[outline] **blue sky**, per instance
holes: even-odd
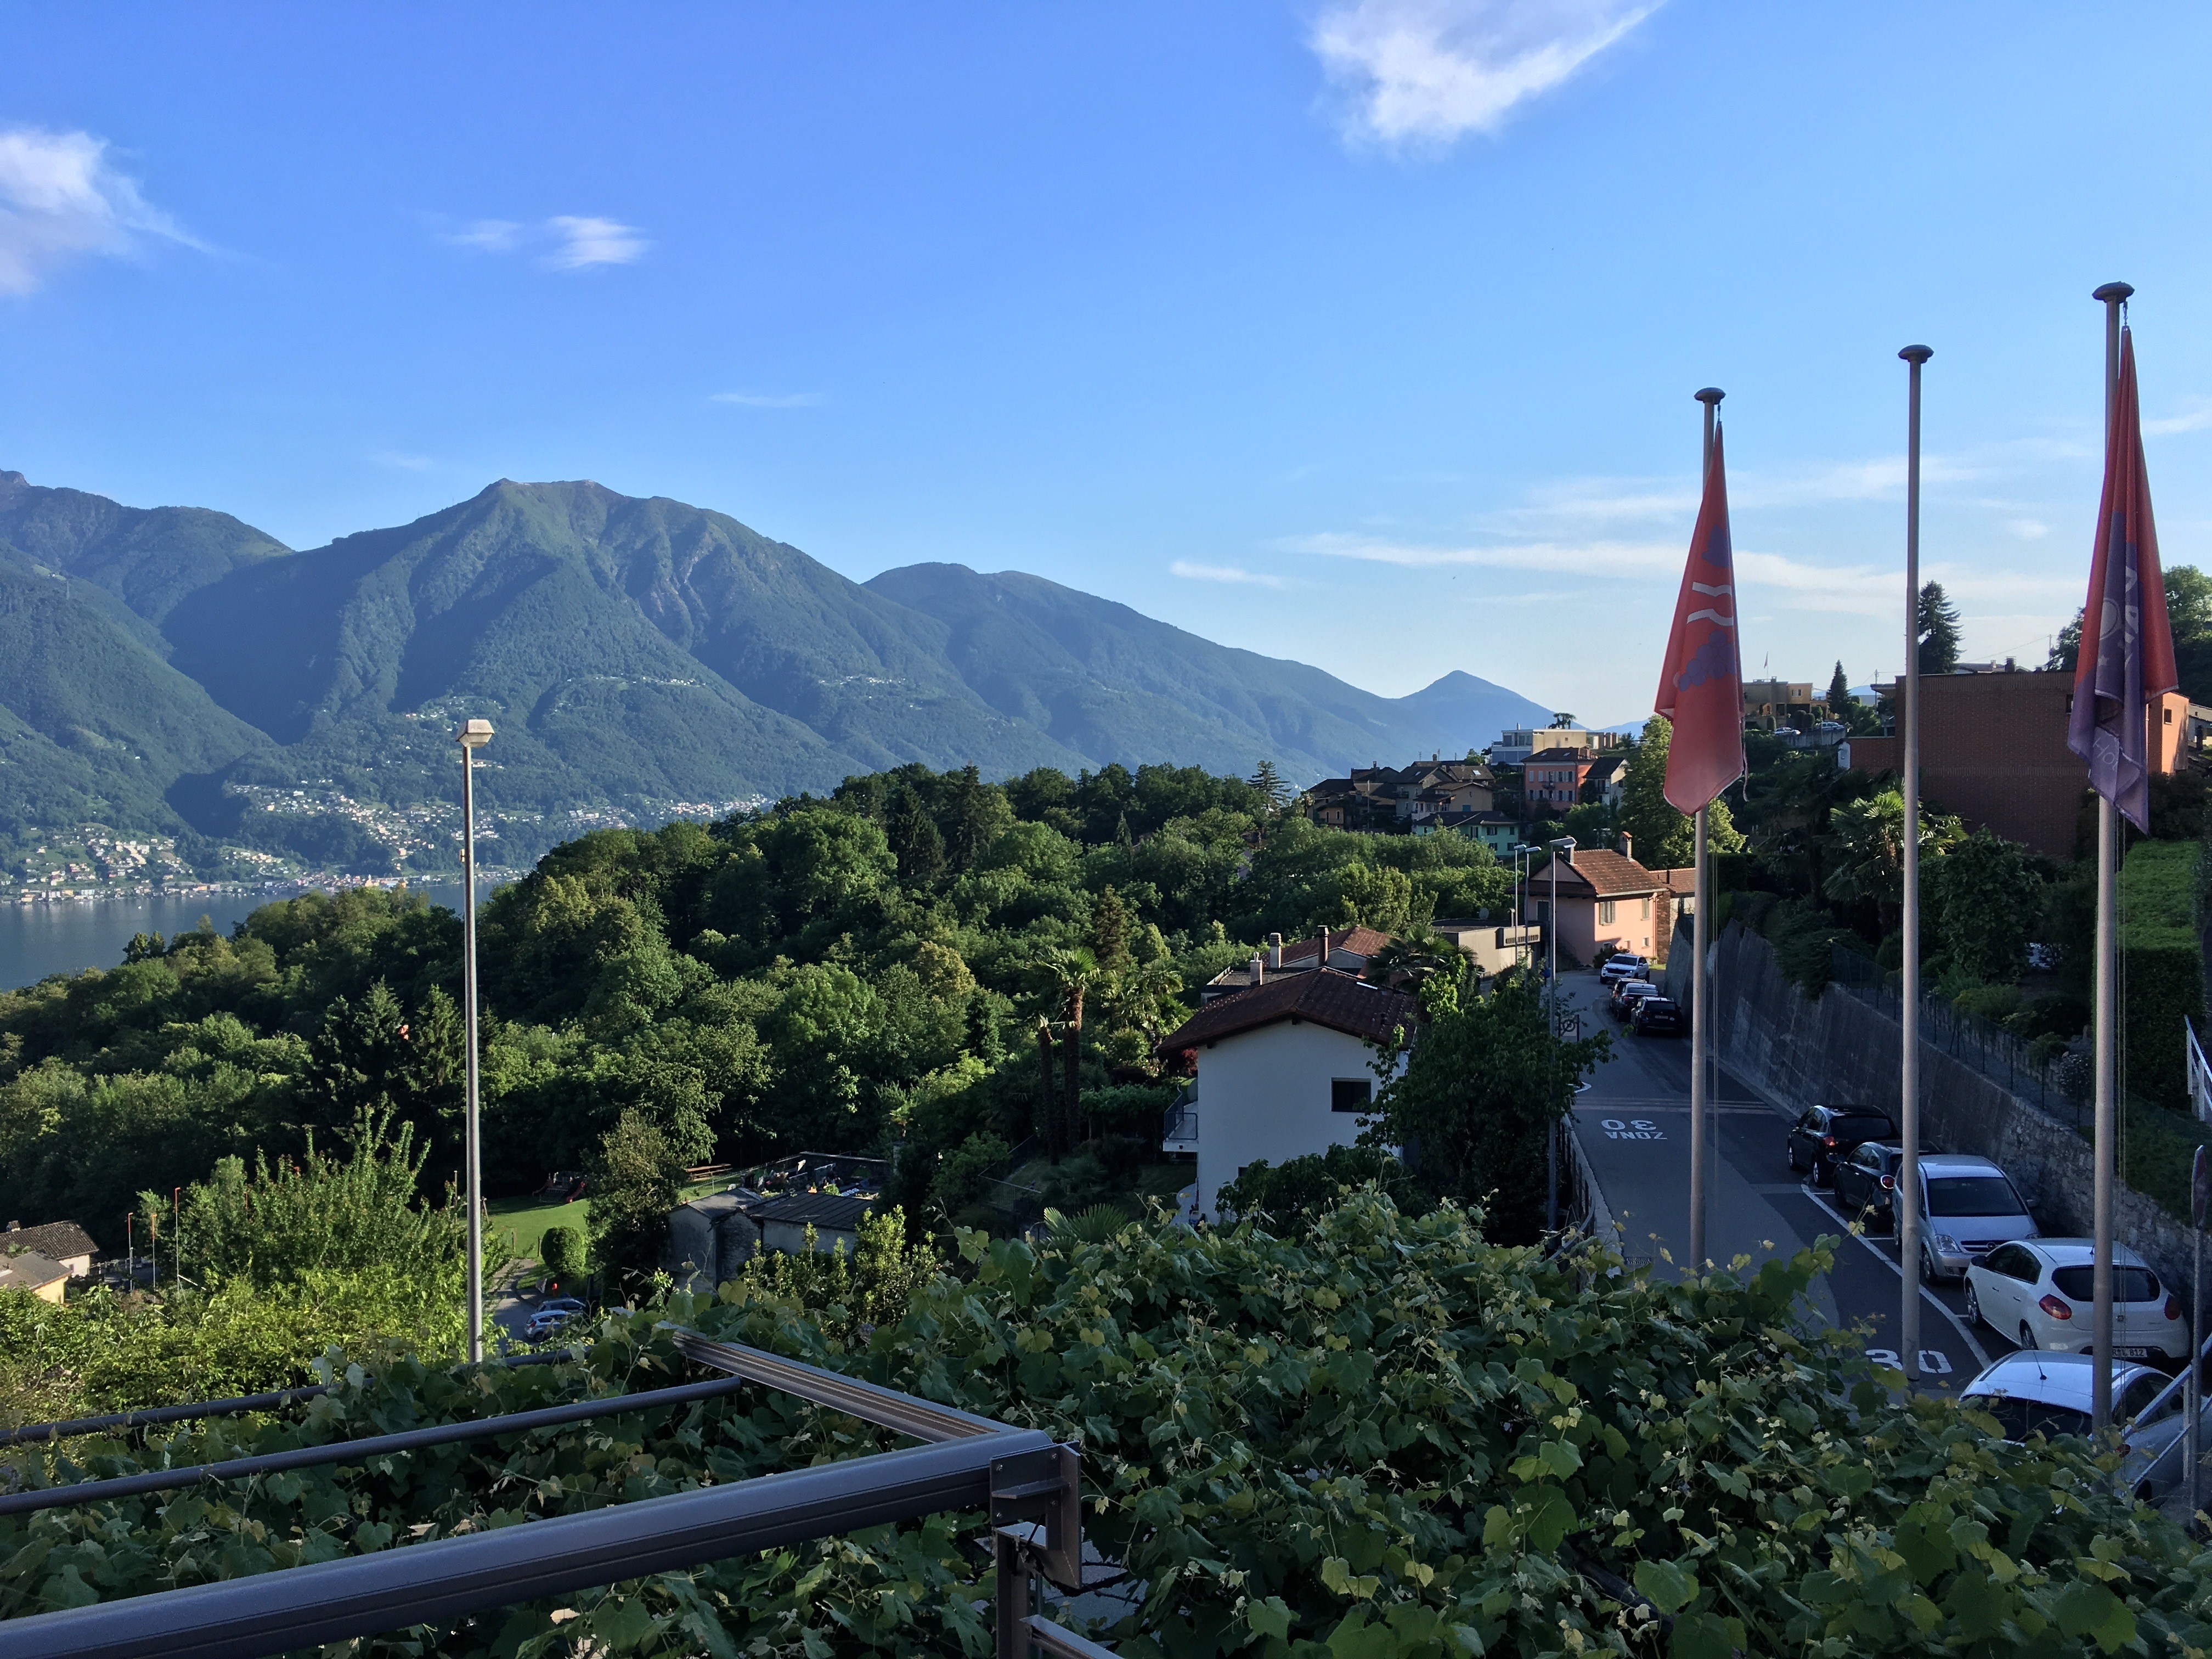
[[[0,465],[124,500],[224,507],[299,547],[429,512],[497,478],[583,478],[720,508],[856,577],[924,559],[1037,572],[1231,643],[1310,661],[1390,695],[1461,667],[1601,722],[1647,711],[1693,511],[1698,386],[1725,387],[1747,666],[1823,680],[1839,655],[1856,682],[1899,666],[1904,376],[1899,345],[1928,343],[1926,563],[1961,603],[1969,655],[2033,657],[2080,601],[2097,483],[2100,281],[2133,282],[2153,484],[2167,562],[2212,563],[2212,200],[2211,11],[2201,6],[1620,4],[1618,0],[1220,0],[1196,5],[14,8],[0,76]]]

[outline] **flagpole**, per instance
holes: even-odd
[[[1701,1273],[1707,1257],[1706,1229],[1708,1172],[1708,1056],[1712,1044],[1713,1024],[1710,1005],[1712,905],[1708,851],[1709,805],[1700,806],[1694,814],[1693,902],[1697,919],[1693,933],[1692,1025],[1690,1246],[1691,1271]],[[1701,491],[1710,473],[1715,441],[1717,406],[1726,394],[1717,387],[1705,387],[1693,395],[1704,407]]]
[[[1920,981],[1919,760],[1919,675],[1918,626],[1922,370],[1933,351],[1923,344],[1902,349],[1898,356],[1909,364],[1907,507],[1905,550],[1905,671],[1903,678],[1901,716],[1903,826],[1900,850],[1903,878],[1900,1103],[1901,1161],[1893,1215],[1903,1279],[1897,1346],[1908,1386],[1920,1380],[1922,1231],[1919,1176],[1919,1113],[1918,1021]]]
[[[2093,1429],[2102,1430],[2111,1423],[2112,1337],[2112,1213],[2117,1109],[2115,1048],[2117,1001],[2117,866],[2120,837],[2115,802],[2100,792],[2098,796],[2097,896],[2094,974],[2094,1095],[2093,1323]],[[2134,290],[2125,283],[2111,283],[2094,290],[2092,297],[2106,306],[2106,358],[2105,380],[2106,471],[2109,478],[2113,460],[2112,419],[2119,370],[2121,309]],[[2081,650],[2096,651],[2095,618],[2086,618]]]

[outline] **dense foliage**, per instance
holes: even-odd
[[[1304,1238],[1130,1225],[1102,1242],[1058,1231],[1037,1244],[963,1238],[965,1272],[913,1285],[903,1316],[872,1329],[774,1285],[732,1285],[714,1304],[688,1299],[602,1325],[587,1364],[472,1375],[398,1363],[349,1372],[295,1425],[198,1425],[136,1452],[118,1443],[78,1443],[52,1473],[119,1473],[148,1462],[277,1447],[666,1382],[684,1369],[655,1321],[665,1316],[1082,1443],[1087,1535],[1131,1572],[1126,1616],[1099,1632],[1130,1659],[1431,1659],[1486,1653],[1927,1655],[2182,1655],[2212,1646],[2212,1562],[2154,1512],[2114,1496],[2082,1443],[2011,1445],[1951,1401],[1900,1400],[1840,1333],[1813,1334],[1805,1296],[1825,1252],[1735,1278],[1661,1283],[1585,1247],[1552,1257],[1485,1242],[1473,1216],[1451,1206],[1414,1219],[1367,1192],[1322,1214]],[[858,1453],[888,1443],[851,1421],[759,1389],[678,1410],[265,1480],[0,1520],[0,1616],[420,1542]],[[968,1546],[984,1518],[969,1514],[668,1574],[411,1638],[447,1655],[647,1654],[963,1656],[988,1652],[988,1579]],[[396,1636],[363,1650],[420,1652]]]
[[[1057,1124],[1109,1182],[1156,1152],[1160,1095],[1115,1096],[1152,1077],[1154,1042],[1182,1018],[1191,987],[1283,933],[1362,922],[1388,929],[1505,905],[1510,880],[1486,848],[1453,836],[1358,836],[1279,813],[1254,784],[1182,768],[1029,773],[1002,786],[917,767],[851,780],[830,799],[797,798],[761,814],[587,836],[557,849],[487,903],[480,930],[488,1191],[531,1190],[550,1172],[605,1162],[608,1136],[631,1114],[626,1146],[655,1134],[661,1163],[746,1163],[801,1148],[872,1152],[902,1139],[900,1200],[918,1219],[957,1211],[997,1160]],[[298,1156],[311,1127],[333,1131],[369,1109],[412,1127],[434,1194],[459,1170],[459,921],[409,892],[351,891],[268,905],[235,932],[139,939],[124,963],[0,995],[0,1212],[30,1221],[75,1218],[112,1249],[138,1194],[207,1180],[222,1158]],[[1070,1190],[1055,1200],[1079,1208],[1104,1194]]]

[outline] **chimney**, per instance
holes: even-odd
[[[1318,952],[1316,959],[1316,967],[1323,969],[1328,966],[1330,946],[1330,930],[1325,926],[1320,930]]]
[[[1256,986],[1263,983],[1264,972],[1262,958],[1256,953],[1250,957],[1248,966],[1248,981],[1250,985]]]
[[[1629,831],[1624,830],[1619,832],[1619,849],[1622,857],[1632,860],[1634,856],[1633,851],[1632,836]]]
[[[1279,931],[1268,934],[1267,966],[1271,969],[1279,970],[1282,966],[1283,938]]]

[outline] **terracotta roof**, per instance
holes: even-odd
[[[1187,1048],[1295,1018],[1372,1042],[1387,1042],[1395,1030],[1413,1024],[1419,1006],[1410,995],[1370,984],[1339,970],[1326,969],[1283,975],[1211,1003],[1158,1046],[1163,1053]]]
[[[1524,764],[1578,763],[1588,764],[1595,761],[1596,751],[1591,750],[1561,746],[1540,750],[1532,753]]]
[[[1665,884],[1654,873],[1631,858],[1605,849],[1577,849],[1559,873],[1560,885],[1566,888],[1577,877],[1596,896],[1608,897],[1656,892]],[[1550,882],[1550,862],[1548,859],[1531,872],[1529,892],[1534,896],[1542,896],[1541,885]]]
[[[35,1291],[56,1281],[70,1278],[68,1268],[39,1253],[27,1250],[14,1253],[0,1247],[0,1290],[21,1289]]]
[[[98,1247],[85,1231],[75,1222],[67,1220],[27,1228],[12,1228],[0,1234],[0,1250],[27,1249],[58,1261],[77,1256],[98,1256]]]
[[[1342,931],[1332,930],[1328,937],[1332,953],[1341,951],[1370,959],[1393,940],[1394,936],[1364,926],[1358,926]],[[1283,958],[1285,965],[1319,957],[1320,939],[1317,936],[1284,944]]]

